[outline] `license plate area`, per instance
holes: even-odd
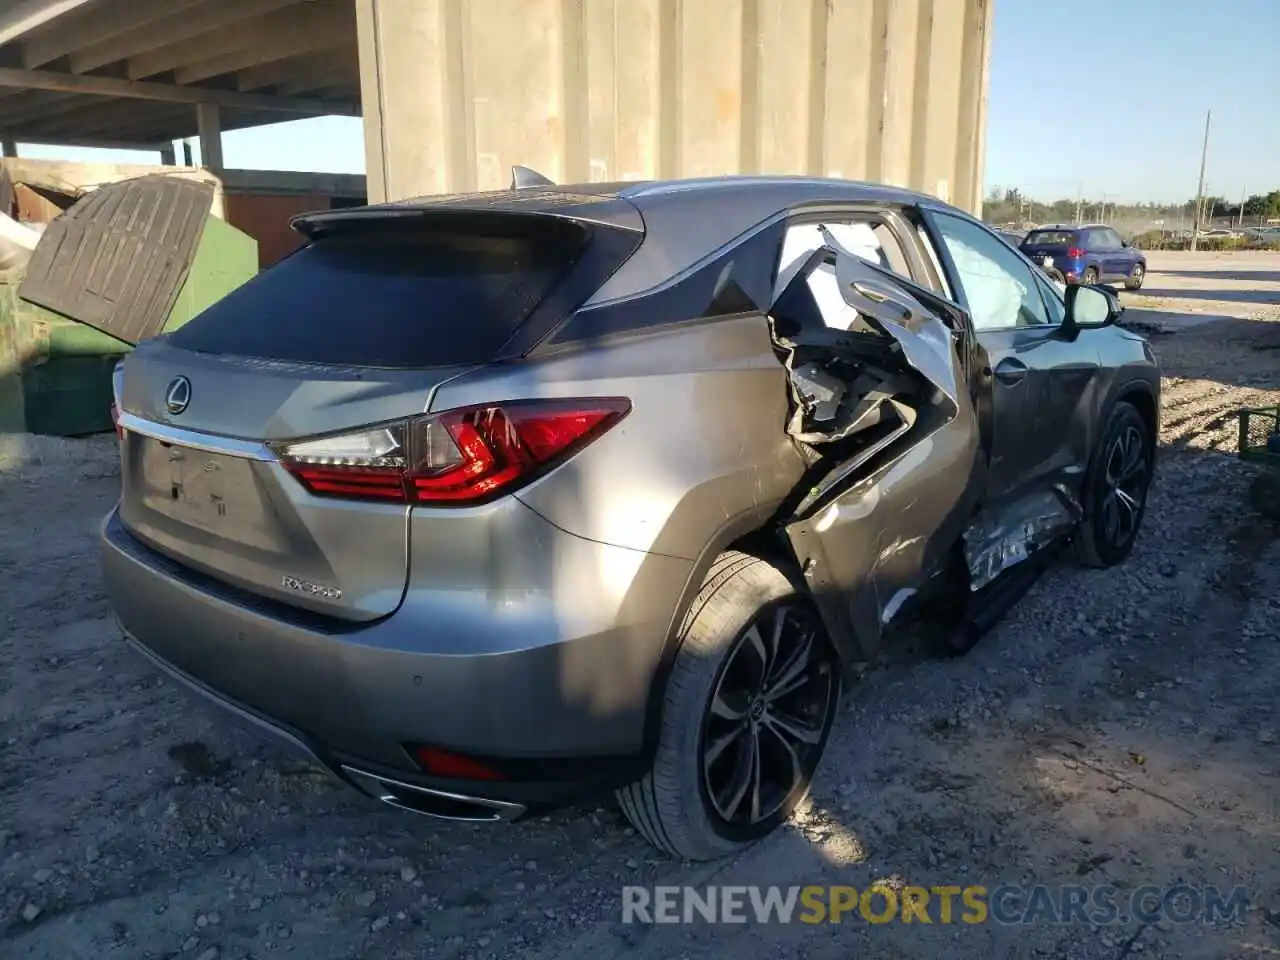
[[[219,537],[230,538],[242,543],[266,547],[265,528],[267,524],[266,494],[250,460],[198,450],[146,437],[137,437],[142,447],[142,500],[145,507],[172,520]]]

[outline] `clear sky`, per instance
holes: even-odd
[[[1040,0],[996,0],[988,115],[987,184],[1014,187],[1039,200],[1074,197],[1079,189],[1092,199],[1183,201],[1195,195],[1205,111],[1213,107],[1208,179],[1209,191],[1235,200],[1246,187],[1250,193],[1280,189],[1280,124],[1274,106],[1280,83],[1280,0],[1105,0],[1101,4],[1045,3]],[[363,173],[360,121],[349,118],[322,118],[229,133],[224,138],[225,161],[229,167]],[[20,155],[70,158],[111,158],[121,162],[155,162],[155,155],[23,146]]]
[[[986,180],[1046,200],[1075,195],[1079,189],[1096,199],[1183,201],[1195,196],[1206,110],[1213,110],[1207,181],[1210,192],[1235,200],[1246,187],[1250,193],[1280,189],[1280,122],[1273,106],[1280,91],[1280,0],[1104,0],[1098,3],[1045,3],[1034,0],[996,0],[989,97]]]

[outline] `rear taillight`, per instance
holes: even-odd
[[[1067,252],[1068,257],[1073,258],[1080,258],[1085,256],[1085,252],[1082,248],[1076,247],[1070,247]]]
[[[312,495],[440,506],[467,506],[486,502],[518,488],[561,463],[620,421],[630,411],[630,402],[621,398],[523,401],[462,408],[351,433],[274,445],[282,464]]]
[[[453,779],[480,780],[501,780],[506,778],[502,772],[476,759],[427,745],[407,745],[412,757],[426,774]]]

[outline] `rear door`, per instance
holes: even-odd
[[[1087,460],[1087,426],[1101,364],[1091,338],[1066,339],[1061,336],[1062,302],[1032,268],[1015,256],[984,226],[967,218],[934,210],[928,217],[934,242],[968,311],[983,355],[980,370],[983,400],[990,405],[990,460],[986,492],[991,501],[1014,499],[1048,490],[1054,483],[1076,479]]]
[[[1133,248],[1126,246],[1122,237],[1113,229],[1107,228],[1106,232],[1110,243],[1115,251],[1115,278],[1122,281],[1131,274],[1137,258],[1137,253]]]
[[[849,629],[869,654],[877,645],[882,627],[958,539],[973,506],[981,468],[979,432],[970,394],[965,332],[959,313],[927,289],[936,282],[908,221],[898,212],[882,212],[880,219],[824,219],[816,252],[805,223],[794,228],[785,245],[771,317],[776,330],[790,330],[787,340],[808,358],[825,356],[827,374],[848,379],[851,415],[867,425],[833,443],[805,442],[821,457],[813,475],[806,478],[785,529],[825,618],[840,634]],[[797,261],[789,258],[798,249],[811,251]]]
[[[238,289],[172,334],[146,342],[124,361],[117,399],[125,429],[121,520],[135,537],[184,566],[256,594],[358,621],[385,615],[398,607],[406,584],[408,515],[397,479],[383,489],[378,469],[394,470],[408,455],[404,421],[427,410],[437,385],[491,360],[545,298],[572,270],[590,234],[574,221],[534,215],[472,218],[455,211],[446,216],[419,215],[362,223],[325,234]],[[368,462],[371,474],[358,482],[386,492],[385,502],[345,498],[321,476],[327,465]],[[279,456],[282,443],[328,438],[308,476],[286,469]]]
[[[1123,260],[1124,251],[1119,242],[1119,238],[1106,228],[1094,228],[1089,231],[1089,243],[1087,249],[1094,253],[1098,262],[1101,281],[1111,282],[1124,275],[1125,271]]]

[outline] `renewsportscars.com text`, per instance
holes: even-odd
[[[798,886],[624,887],[622,893],[623,923],[839,923],[844,922],[950,924],[1114,924],[1172,922],[1182,924],[1242,921],[1248,906],[1248,892],[1240,886],[1225,895],[1213,887],[1148,885],[1124,892],[1114,886],[1050,885],[985,887],[980,885],[896,886],[876,884],[860,889],[850,886]]]

